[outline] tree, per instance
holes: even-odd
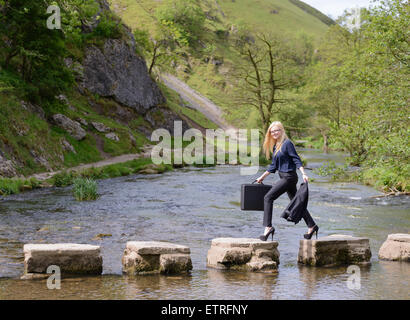
[[[149,74],[152,74],[154,67],[159,66],[166,68],[171,60],[175,59],[176,55],[176,43],[164,27],[160,27],[158,31],[154,31],[152,36],[148,31],[136,29],[134,32],[134,37],[136,41],[137,45],[137,49],[138,53],[144,57],[148,62],[148,68]]]
[[[255,44],[251,42],[238,42],[241,44],[240,51],[244,60],[243,65],[239,67],[238,81],[237,102],[256,108],[258,111],[262,124],[263,134],[267,131],[272,119],[275,114],[277,117],[281,110],[281,106],[285,101],[281,92],[295,84],[297,79],[295,70],[296,66],[295,62],[290,58],[291,47],[282,37],[262,34],[257,37]]]
[[[156,17],[161,25],[167,28],[175,41],[181,46],[193,46],[198,39],[203,30],[204,23],[206,18],[202,8],[198,5],[198,1],[192,0],[173,0],[171,1],[167,1],[156,10]]]

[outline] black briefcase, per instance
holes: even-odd
[[[270,185],[266,185],[262,183],[260,185],[259,183],[255,184],[256,180],[250,184],[241,184],[241,210],[262,211],[264,210],[264,195],[273,187]]]

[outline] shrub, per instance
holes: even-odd
[[[55,185],[57,187],[64,187],[72,184],[74,179],[76,176],[76,174],[74,172],[70,171],[71,172],[64,171],[62,172],[57,174],[53,176],[53,185]]]

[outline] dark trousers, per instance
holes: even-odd
[[[272,227],[272,220],[273,202],[280,196],[284,193],[287,192],[289,199],[292,200],[297,192],[296,183],[297,185],[298,177],[296,171],[290,172],[279,172],[280,180],[275,183],[270,190],[264,197],[264,212],[263,225],[266,227]],[[307,210],[303,218],[308,227],[311,228],[315,226],[315,222]]]

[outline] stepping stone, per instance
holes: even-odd
[[[185,246],[166,242],[146,241],[129,241],[126,245],[122,259],[123,273],[130,274],[147,274],[154,273],[171,274],[186,273],[192,270],[192,262],[190,256],[190,248]]]
[[[211,247],[208,251],[207,260],[207,266],[218,269],[259,272],[276,272],[279,264],[279,251],[277,250],[278,242],[274,241],[262,241],[258,239],[244,238],[217,238],[212,240]]]
[[[387,239],[382,245],[378,252],[379,259],[384,260],[399,261],[403,261],[410,262],[410,234],[389,234]]]
[[[100,254],[100,246],[84,244],[61,243],[59,244],[24,244],[24,262],[25,278],[30,278],[30,274],[47,274],[47,267],[54,265],[59,267],[62,274],[102,274],[102,264],[103,260]]]
[[[368,238],[355,237],[347,235],[339,235],[334,235],[323,237],[316,240],[300,240],[300,244],[298,258],[298,263],[314,266],[336,266],[354,264],[366,265],[370,264],[371,252]]]

